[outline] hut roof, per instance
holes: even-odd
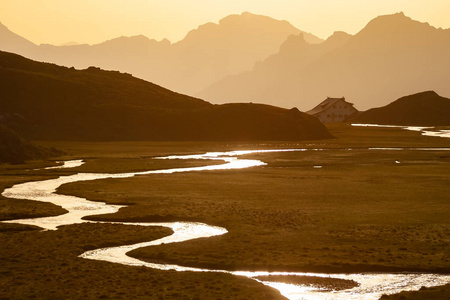
[[[313,115],[326,110],[331,107],[336,103],[340,101],[343,101],[351,105],[353,105],[353,103],[350,103],[345,101],[345,97],[339,98],[333,98],[327,97],[327,98],[315,107],[312,109],[306,112],[308,114]]]

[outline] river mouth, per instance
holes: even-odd
[[[129,257],[125,253],[138,248],[185,241],[200,238],[205,238],[220,235],[227,233],[227,229],[199,223],[185,222],[163,223],[119,223],[118,224],[168,227],[174,231],[173,235],[154,241],[117,247],[98,249],[85,252],[80,256],[89,259],[100,260],[134,266],[143,266],[163,270],[169,270],[199,272],[220,272],[249,277],[281,291],[281,293],[290,299],[300,299],[305,296],[314,299],[327,299],[331,294],[334,299],[377,299],[383,293],[391,294],[404,290],[417,289],[423,286],[441,285],[450,282],[450,276],[434,274],[335,274],[264,272],[230,272],[223,270],[216,270],[182,267],[183,266],[152,263],[148,263]],[[258,160],[240,159],[239,156],[245,154],[295,151],[302,152],[307,149],[284,149],[282,150],[267,150],[218,152],[194,155],[162,157],[159,159],[197,159],[220,160],[226,162],[221,165],[198,167],[156,170],[130,173],[112,174],[80,173],[48,180],[19,184],[5,190],[2,195],[10,198],[34,200],[54,203],[66,209],[68,213],[60,216],[47,218],[12,220],[7,223],[19,223],[38,226],[48,230],[55,230],[60,226],[88,222],[84,218],[88,216],[117,212],[124,205],[110,205],[99,202],[93,202],[83,198],[56,194],[57,188],[63,184],[75,182],[102,179],[128,178],[136,175],[157,174],[170,174],[184,172],[223,170],[233,170],[253,167],[264,166],[264,162]],[[328,278],[332,281],[355,281],[359,285],[341,289],[326,289],[318,282],[317,278]],[[306,278],[310,278],[306,284],[299,284],[298,278]],[[272,279],[279,280],[282,275],[288,282],[281,282]],[[393,150],[380,148],[372,150]],[[315,290],[310,290],[313,285]]]

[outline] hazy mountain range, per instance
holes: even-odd
[[[248,13],[226,17],[217,24],[207,23],[188,33],[182,41],[172,44],[168,40],[156,41],[143,36],[121,37],[95,45],[79,45],[67,46],[35,45],[0,25],[0,49],[18,53],[34,59],[79,68],[94,66],[127,72],[175,91],[191,95],[216,103],[239,102],[259,102],[288,108],[297,107],[303,111],[309,110],[327,97],[344,97],[361,110],[384,105],[404,95],[416,93],[425,90],[433,90],[442,95],[450,95],[450,30],[437,29],[427,24],[413,20],[401,13],[377,17],[371,21],[359,32],[353,36],[338,31],[325,41],[299,30],[287,22]]]
[[[0,51],[0,123],[29,139],[52,140],[80,140],[103,141],[137,140],[196,141],[239,141],[262,140],[297,140],[331,138],[329,132],[319,120],[295,109],[290,110],[262,104],[234,104],[214,105],[206,101],[176,93],[151,83],[117,71],[105,71],[95,67],[79,70],[30,60],[18,55]]]
[[[214,84],[196,95],[214,102],[226,101],[255,101],[265,103],[274,103],[286,107],[296,106],[303,110],[309,110],[327,97],[345,97],[359,109],[365,109],[386,104],[406,94],[410,94],[425,90],[434,90],[443,95],[450,95],[450,30],[437,29],[425,23],[417,22],[400,13],[393,15],[381,16],[374,19],[363,29],[352,37],[338,32],[322,44],[312,45],[306,43],[299,37],[292,37],[282,45],[279,52],[256,65],[252,71],[228,77]]]
[[[352,37],[344,32],[337,32],[324,42],[319,44],[311,44],[307,43],[302,35],[292,35],[281,45],[278,53],[270,56],[262,62],[257,63],[252,71],[244,72],[237,75],[227,77],[208,87],[197,95],[216,102],[227,101],[250,101],[270,103],[275,101],[283,106],[295,106],[302,105],[303,108],[307,108],[300,100],[298,93],[302,92],[301,84],[299,77],[302,76],[302,71],[312,63],[346,43]],[[326,97],[311,99],[310,103],[318,104]],[[318,90],[322,91],[325,87]]]
[[[231,15],[224,18],[217,23],[207,23],[189,32],[183,40],[173,44],[167,40],[158,41],[150,39],[144,36],[121,37],[94,45],[72,45],[66,46],[36,45],[17,35],[0,25],[0,50],[17,53],[36,60],[56,63],[60,65],[79,68],[85,68],[93,66],[130,73],[137,77],[156,83],[175,91],[186,94],[193,94],[203,89],[207,86],[229,75],[236,74],[253,68],[254,63],[278,51],[279,46],[289,35],[303,33],[307,42],[319,44],[322,40],[312,34],[304,33],[287,22],[245,12],[240,15]]]

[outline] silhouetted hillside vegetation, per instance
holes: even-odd
[[[356,123],[382,124],[389,125],[404,125],[429,126],[450,125],[450,99],[442,97],[433,91],[428,91],[419,93],[403,97],[383,107],[375,108],[371,109],[356,116],[349,121]]]
[[[12,114],[22,116],[24,125],[17,128],[19,133],[30,139],[61,140],[91,140],[95,141],[124,140],[291,140],[327,138],[331,136],[325,127],[316,119],[294,109],[288,110],[265,105],[251,104],[213,105],[205,101],[176,93],[153,84],[116,71],[104,71],[94,67],[82,71],[50,64],[35,62],[11,53],[0,52],[0,89],[2,93],[0,105],[3,114]]]

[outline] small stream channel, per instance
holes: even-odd
[[[261,150],[218,152],[212,152],[204,154],[161,157],[157,159],[193,159],[216,160],[224,161],[225,164],[196,167],[167,169],[115,174],[99,173],[78,173],[73,175],[61,176],[59,178],[18,184],[3,191],[3,197],[49,202],[60,206],[69,212],[60,216],[2,221],[8,223],[18,223],[38,226],[46,230],[57,230],[58,226],[82,223],[117,223],[127,225],[152,226],[161,226],[171,228],[174,233],[169,236],[153,241],[129,245],[92,250],[79,255],[85,259],[99,260],[134,266],[143,266],[156,269],[198,272],[222,272],[251,278],[279,290],[286,298],[293,299],[377,299],[383,294],[391,294],[409,290],[418,290],[421,286],[431,287],[450,283],[450,275],[414,273],[395,273],[389,274],[373,273],[351,274],[330,274],[290,272],[252,272],[244,271],[234,272],[186,267],[175,265],[149,263],[127,256],[126,253],[137,248],[185,241],[193,239],[210,237],[228,233],[226,229],[205,224],[189,222],[155,223],[98,222],[83,220],[83,217],[117,212],[123,206],[91,201],[87,199],[68,195],[60,195],[56,193],[57,188],[64,184],[82,181],[112,178],[128,178],[137,175],[162,174],[211,170],[223,170],[240,169],[265,165],[263,161],[247,159],[239,159],[241,155],[256,153],[285,152],[318,150],[320,149],[282,149],[278,150]],[[307,285],[288,284],[261,280],[257,277],[269,275],[300,276],[342,279],[356,281],[359,285],[350,289],[335,291]],[[59,168],[69,168],[81,165],[82,160],[64,162]],[[409,148],[408,151],[433,151],[433,149]],[[372,151],[393,150],[389,148],[377,148]],[[439,150],[450,150],[450,148],[440,148]]]

